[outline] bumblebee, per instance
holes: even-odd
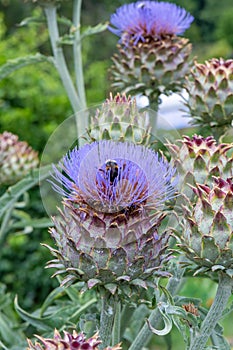
[[[109,172],[110,178],[110,183],[112,184],[117,177],[118,177],[119,171],[119,167],[116,161],[114,160],[108,159],[105,163],[105,169],[108,174]]]

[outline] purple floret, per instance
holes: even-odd
[[[115,13],[111,16],[109,30],[120,37],[122,42],[126,44],[132,40],[136,45],[139,41],[144,42],[149,37],[154,39],[162,37],[166,35],[176,35],[183,34],[185,30],[189,28],[194,18],[184,9],[174,4],[166,2],[148,1],[138,1],[134,3],[124,5],[118,8]]]
[[[170,166],[166,160],[160,158],[156,152],[143,146],[132,144],[134,143],[107,141],[101,141],[83,146],[80,150],[75,148],[66,155],[58,167],[54,167],[55,173],[54,177],[56,181],[53,185],[54,189],[63,195],[69,200],[77,202],[80,200],[106,211],[119,210],[142,204],[158,209],[164,201],[168,200],[174,197],[175,188],[177,181],[176,170]]]

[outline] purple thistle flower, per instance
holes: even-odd
[[[54,184],[54,189],[59,192],[69,200],[77,203],[84,202],[93,208],[98,211],[109,213],[117,212],[133,206],[138,206],[142,204],[146,207],[152,207],[157,210],[161,209],[161,205],[167,200],[172,198],[174,195],[177,178],[175,178],[175,169],[171,167],[165,159],[159,159],[158,154],[148,148],[130,143],[125,143],[110,141],[101,141],[86,145],[79,150],[75,148],[64,157],[58,168],[55,167],[55,178],[60,184]]]
[[[174,4],[163,2],[152,1],[146,0],[148,1],[138,1],[134,3],[124,5],[118,8],[114,14],[110,17],[110,22],[113,27],[109,26],[109,30],[115,34],[121,37],[121,41],[127,45],[131,39],[136,45],[139,41],[144,42],[148,37],[155,39],[163,37],[162,36],[183,34],[186,29],[188,29],[194,18],[184,9]]]
[[[53,218],[54,226],[49,230],[57,245],[57,250],[48,247],[56,259],[48,263],[48,267],[52,267],[58,270],[55,274],[66,273],[63,284],[71,283],[76,280],[86,283],[84,288],[93,288],[98,285],[102,285],[113,294],[118,292],[125,293],[125,285],[130,285],[133,290],[141,287],[146,288],[153,274],[162,275],[167,275],[162,266],[171,259],[171,251],[166,251],[171,231],[163,229],[163,233],[159,234],[159,227],[166,214],[160,210],[165,201],[174,197],[177,180],[176,171],[165,159],[161,158],[152,150],[143,146],[131,143],[102,140],[91,144],[87,144],[79,149],[75,148],[68,153],[54,170],[53,178],[57,181],[53,185],[54,189],[65,197],[60,215]],[[130,294],[130,290],[126,288]]]

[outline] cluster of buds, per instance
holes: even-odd
[[[64,337],[61,336],[59,332],[55,329],[53,338],[44,338],[37,336],[40,342],[33,344],[31,340],[28,340],[28,344],[29,346],[27,350],[85,350],[99,350],[99,345],[102,343],[97,333],[92,338],[87,339],[83,333],[78,333],[74,330],[72,334],[64,331]],[[119,350],[122,348],[118,345],[112,347],[108,347],[102,350]]]
[[[6,185],[10,185],[15,183],[21,179],[28,174],[30,170],[38,166],[39,162],[38,155],[26,142],[19,141],[18,136],[13,134],[9,132],[5,132],[2,134],[0,134],[0,184]]]
[[[109,29],[121,38],[117,48],[119,53],[114,55],[112,59],[114,64],[111,69],[113,85],[118,91],[135,94],[141,93],[148,96],[151,99],[157,100],[161,93],[168,94],[172,91],[179,91],[183,86],[185,75],[189,72],[190,64],[191,45],[187,39],[179,37],[190,25],[194,18],[182,8],[170,3],[153,1],[137,1],[137,2],[121,6],[111,17]]]

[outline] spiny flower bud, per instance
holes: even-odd
[[[9,132],[5,132],[2,134],[0,134],[0,184],[9,185],[14,184],[25,176],[32,169],[38,166],[39,161],[37,152],[35,152],[26,142],[18,141],[18,136],[13,134]]]
[[[28,342],[29,348],[26,350],[85,350],[83,349],[90,350],[98,350],[101,342],[97,333],[92,337],[87,340],[83,333],[78,333],[74,330],[72,334],[64,331],[64,337],[61,336],[59,332],[55,329],[53,338],[44,338],[39,336],[35,336],[39,339],[40,343],[36,342],[34,345],[29,339]],[[112,347],[108,347],[103,350],[119,350],[122,348],[118,345]]]
[[[232,124],[233,120],[233,60],[231,59],[227,60],[214,58],[202,64],[196,62],[190,74],[187,78],[186,84],[186,88],[189,94],[188,100],[186,104],[193,119],[193,124],[203,128],[207,128],[217,137],[225,133],[229,127],[233,126]]]
[[[170,3],[153,1],[137,1],[137,2],[121,6],[111,17],[109,30],[121,37],[118,47],[118,54],[114,55],[113,60],[114,64],[111,69],[112,77],[114,81],[113,86],[119,91],[135,94],[142,93],[147,96],[156,100],[161,93],[168,94],[172,91],[179,91],[183,84],[185,75],[189,72],[190,64],[189,59],[191,51],[191,46],[187,39],[180,38],[176,35],[183,33],[190,25],[194,18],[182,8]]]
[[[231,144],[217,143],[213,136],[209,136],[205,138],[200,135],[193,135],[192,138],[183,135],[183,139],[178,141],[178,144],[174,144],[168,143],[167,145],[172,157],[172,162],[177,169],[180,175],[180,185],[186,186],[186,184],[204,183],[208,184],[212,183],[212,176],[221,176],[224,180],[232,176],[233,176],[233,143]]]
[[[217,270],[222,270],[231,277],[233,276],[233,218],[232,214],[233,200],[233,178],[225,180],[215,177],[211,186],[198,184],[193,189],[197,197],[197,201],[195,205],[189,203],[183,207],[184,212],[184,216],[181,220],[182,224],[182,234],[179,235],[181,249],[184,251],[188,259],[194,262],[203,273],[209,270],[213,272]]]
[[[54,218],[54,226],[50,231],[57,245],[57,250],[49,248],[56,260],[50,261],[48,267],[55,267],[58,273],[64,272],[67,276],[63,283],[69,283],[75,280],[83,281],[88,288],[101,285],[113,294],[120,290],[124,291],[135,286],[147,288],[147,282],[154,272],[163,276],[162,265],[170,259],[170,252],[166,252],[170,232],[158,233],[159,226],[165,215],[163,208],[164,202],[174,197],[176,181],[175,171],[165,159],[159,159],[158,154],[148,148],[130,143],[123,143],[111,141],[101,141],[86,145],[79,149],[75,148],[65,156],[59,168],[55,168],[55,175],[56,182],[53,187],[65,197],[63,211],[60,211],[60,215]]]
[[[137,108],[135,99],[132,100],[130,96],[122,95],[119,93],[113,97],[111,93],[109,98],[102,105],[101,109],[97,109],[95,116],[92,118],[90,128],[88,132],[88,135],[91,141],[99,141],[104,139],[118,141],[131,141],[137,144],[141,144],[145,145],[149,143],[150,137],[150,126],[148,114],[145,112],[139,112],[138,108]]]

